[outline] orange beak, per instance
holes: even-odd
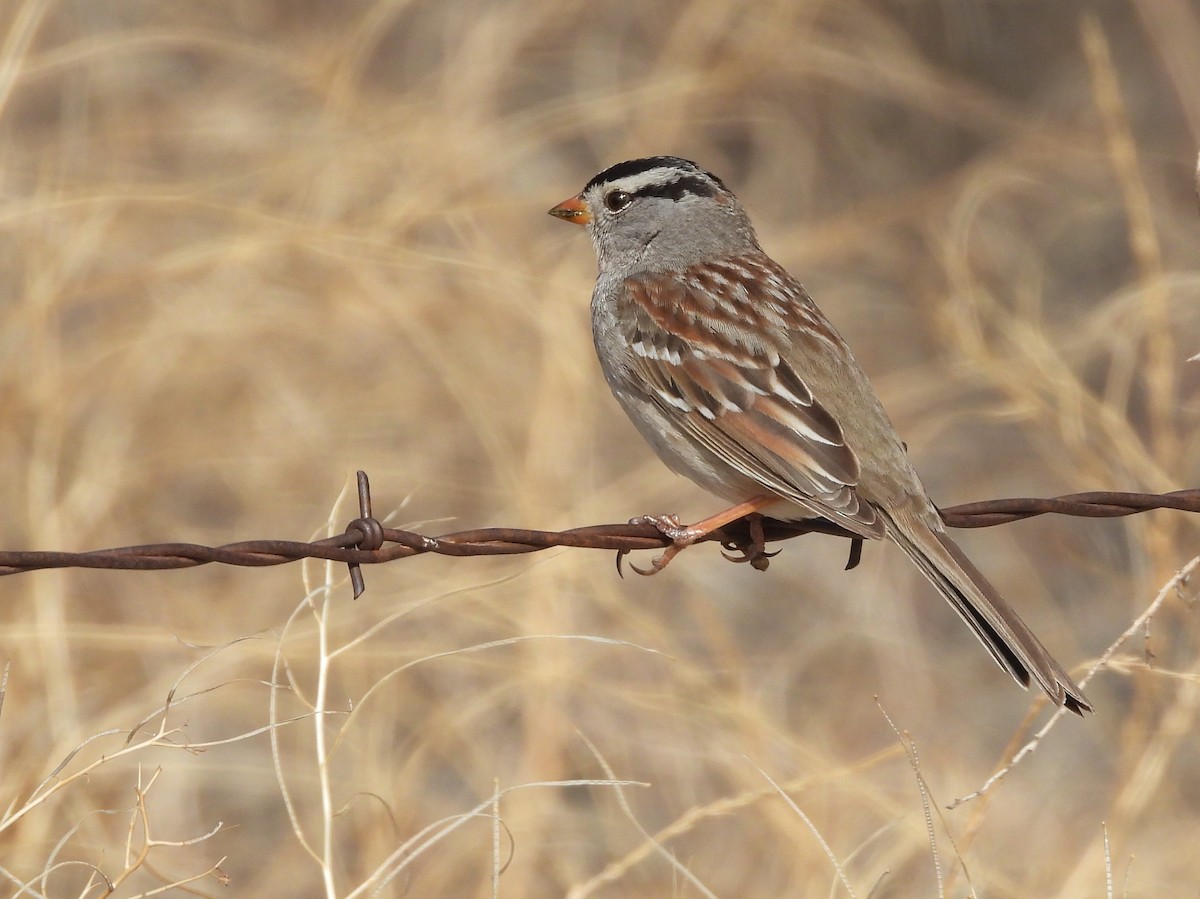
[[[586,205],[580,196],[574,196],[560,203],[549,210],[549,214],[574,224],[585,225],[592,221]]]

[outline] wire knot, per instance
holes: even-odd
[[[360,537],[354,548],[364,551],[375,551],[383,547],[384,541],[384,529],[382,524],[376,519],[372,517],[354,519],[347,525],[346,534],[351,536],[356,530]]]

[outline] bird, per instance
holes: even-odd
[[[660,571],[680,550],[733,520],[755,514],[792,522],[822,517],[860,538],[895,542],[963,619],[998,664],[1024,688],[1037,684],[1055,705],[1081,715],[1094,709],[1082,690],[945,531],[944,524],[867,377],[841,336],[798,281],[763,250],[745,208],[720,178],[689,160],[673,156],[653,156],[616,163],[590,179],[582,191],[548,210],[552,216],[587,228],[597,257],[598,272],[590,304],[594,345],[609,388],[642,437],[670,469],[734,505],[693,525],[682,525],[674,515],[646,516],[633,521],[652,523],[673,542],[648,573]]]

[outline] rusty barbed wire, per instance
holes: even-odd
[[[662,549],[672,542],[651,524],[606,524],[555,531],[501,527],[467,530],[434,536],[385,527],[372,516],[369,483],[365,472],[358,472],[360,517],[349,523],[344,533],[317,541],[253,540],[213,547],[186,543],[161,543],[73,553],[50,551],[0,551],[0,576],[52,568],[79,568],[129,570],[161,570],[187,568],[212,563],[252,567],[272,566],[310,558],[348,563],[356,598],[364,591],[361,565],[382,563],[429,553],[457,557],[529,553],[557,546],[617,551],[619,558],[630,551]],[[1200,513],[1200,489],[1186,489],[1160,495],[1126,492],[1089,492],[1050,498],[1022,498],[987,500],[941,509],[944,522],[954,528],[988,527],[1048,514],[1095,518],[1123,517],[1157,508]],[[850,538],[853,542],[848,569],[857,563],[862,540],[823,518],[793,524],[767,518],[753,522],[743,518],[713,532],[698,542],[716,541],[728,550],[744,553],[734,561],[750,561],[765,569],[766,556],[749,554],[749,549],[764,542],[776,542],[815,532]]]

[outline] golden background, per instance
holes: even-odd
[[[668,511],[701,518],[720,503],[663,469],[618,410],[593,359],[587,307],[595,265],[587,238],[544,214],[603,167],[631,156],[677,153],[717,172],[747,204],[767,250],[799,276],[855,349],[938,503],[1107,489],[1159,492],[1200,484],[1200,405],[1200,217],[1192,176],[1200,128],[1200,8],[1189,2],[667,2],[220,2],[9,0],[0,22],[0,548],[76,550],[156,542],[311,538],[358,515],[343,492],[358,467],[371,473],[377,516],[424,533],[503,525],[558,529]],[[142,895],[167,883],[218,896],[639,896],[1102,896],[1185,896],[1200,882],[1200,635],[1190,590],[1175,591],[1086,687],[1098,713],[1060,721],[1008,777],[953,812],[1050,717],[1039,696],[1021,694],[898,551],[871,544],[860,569],[845,574],[846,541],[814,536],[788,543],[765,575],[724,562],[712,544],[690,550],[657,578],[616,577],[611,553],[567,549],[495,559],[424,557],[366,570],[367,594],[352,604],[343,566],[215,567],[160,573],[45,571],[0,580],[0,660],[9,666],[0,737],[0,895]],[[956,536],[1063,663],[1081,678],[1195,553],[1198,529],[1184,513],[1157,512],[1116,521],[1046,518]]]

